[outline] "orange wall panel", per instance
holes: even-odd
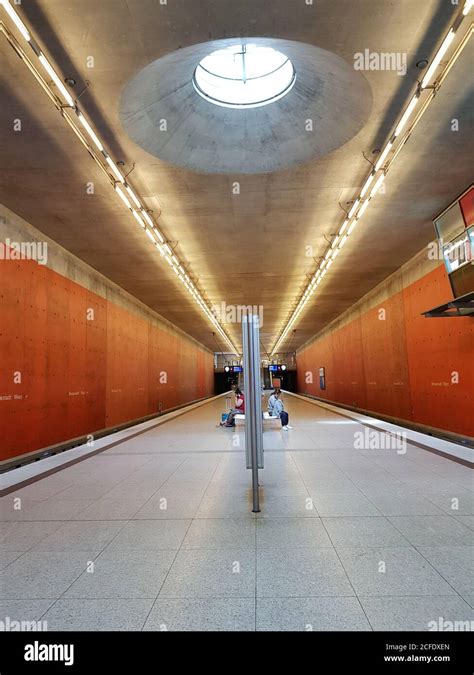
[[[213,355],[193,341],[165,326],[160,326],[101,297],[45,267],[28,260],[0,261],[0,459],[7,459],[88,434],[213,394]],[[14,383],[15,373],[19,374],[20,382]]]
[[[381,304],[357,316],[350,322],[317,339],[297,354],[298,388],[300,392],[374,412],[468,436],[474,436],[474,416],[472,412],[472,401],[474,397],[474,320],[470,318],[425,318],[421,313],[453,297],[444,266],[440,266],[400,292],[394,294]],[[326,390],[320,391],[318,371],[321,366],[326,368]],[[314,384],[307,384],[304,377],[307,371],[313,372]]]
[[[407,356],[406,339],[404,331],[405,324],[403,298],[402,294],[396,294],[378,306],[368,311],[361,321],[366,394],[366,410],[376,410],[384,414],[405,419],[412,419],[409,374]]]
[[[404,290],[404,301],[406,312],[407,347],[412,389],[413,418],[422,423],[431,426],[440,426],[441,419],[447,426],[442,427],[465,435],[474,435],[474,417],[472,413],[472,405],[474,385],[474,322],[472,318],[449,318],[426,319],[420,313],[442,303],[451,296],[451,290],[443,267],[441,267]]]

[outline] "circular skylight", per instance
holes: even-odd
[[[216,105],[232,108],[254,108],[267,105],[280,99],[288,93],[295,83],[296,75],[292,62],[282,53],[274,49],[254,44],[244,44],[225,48],[213,52],[200,61],[194,73],[193,84],[197,92],[208,101]]]

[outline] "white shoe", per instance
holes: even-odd
[[[290,430],[294,428],[288,425],[286,425],[282,427],[285,430]]]

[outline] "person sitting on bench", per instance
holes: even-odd
[[[283,430],[289,430],[293,428],[289,424],[289,417],[288,413],[284,409],[284,405],[282,399],[281,391],[274,394],[275,400],[273,407],[273,411],[272,416],[280,418]]]
[[[236,401],[235,408],[231,409],[227,417],[226,422],[221,422],[221,426],[230,427],[235,427],[235,422],[234,417],[238,414],[245,414],[245,406],[244,395],[240,389],[236,387],[235,393]]]
[[[276,394],[280,391],[278,388],[274,389],[268,400],[268,412],[270,416],[273,416],[273,410],[276,399]]]

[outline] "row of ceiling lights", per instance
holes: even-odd
[[[238,354],[238,350],[224,330],[184,268],[182,263],[167,242],[163,234],[150,216],[142,201],[130,185],[106,150],[101,140],[65,86],[61,78],[41,50],[28,29],[8,0],[0,0],[0,4],[13,22],[24,39],[29,45],[46,73],[56,86],[58,94],[55,92],[23,51],[18,43],[2,24],[2,29],[10,43],[48,94],[62,114],[102,169],[106,172],[117,194],[155,247],[170,266],[189,293],[193,300],[211,323],[232,352]],[[75,122],[80,122],[80,128]],[[81,130],[86,132],[86,138]],[[68,109],[74,114],[69,114]]]
[[[393,133],[380,154],[371,172],[365,181],[359,194],[353,203],[337,234],[320,262],[317,270],[312,277],[290,318],[278,338],[271,352],[272,355],[276,353],[306,305],[318,287],[365,212],[372,198],[376,195],[385,179],[386,174],[390,165],[400,151],[411,132],[432,99],[436,90],[432,83],[436,71],[454,38],[456,32],[464,18],[474,5],[474,0],[466,0],[462,10],[447,33],[426,72],[397,124]],[[421,101],[423,92],[429,88],[429,95],[418,115],[402,140],[398,144],[397,140]],[[389,163],[384,165],[388,156],[393,150],[394,154]]]

